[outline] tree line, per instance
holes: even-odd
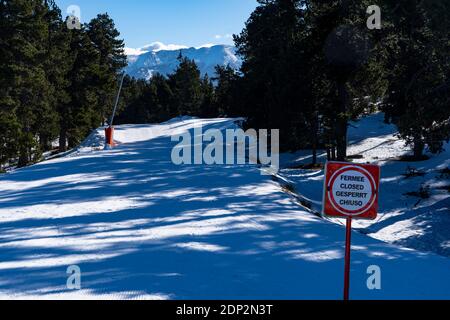
[[[450,136],[450,107],[449,58],[450,2],[443,0],[382,0],[376,1],[382,12],[381,29],[369,29],[367,9],[373,1],[363,0],[326,1],[322,0],[258,0],[259,5],[249,18],[243,31],[233,38],[244,63],[239,72],[219,66],[212,86],[208,77],[201,79],[194,62],[180,57],[181,64],[175,72],[167,78],[157,75],[149,83],[141,82],[142,97],[130,103],[121,116],[123,122],[157,122],[177,115],[218,116],[243,116],[247,118],[246,126],[254,128],[281,129],[281,149],[288,152],[308,147],[313,150],[313,163],[317,163],[317,150],[326,149],[329,160],[347,160],[347,132],[349,121],[358,119],[361,115],[378,110],[385,112],[386,122],[396,124],[401,138],[412,147],[414,159],[421,159],[426,149],[438,153]]]
[[[364,113],[378,109],[385,112],[387,121],[397,125],[401,136],[413,149],[415,158],[420,160],[426,147],[433,152],[440,152],[444,142],[450,138],[450,55],[450,2],[445,0],[383,0],[375,1],[381,10],[381,29],[369,29],[367,23],[367,9],[374,1],[356,0],[328,1],[321,0],[258,0],[259,5],[247,22],[244,31],[234,38],[239,52],[244,57],[241,102],[251,126],[281,128],[283,150],[294,150],[307,147],[313,149],[315,163],[317,147],[326,149],[330,160],[345,160],[347,156],[347,130],[349,120],[355,120]]]
[[[93,130],[105,124],[111,115],[115,97],[122,74],[127,64],[127,59],[124,53],[124,43],[111,18],[106,14],[100,14],[89,22],[78,27],[69,27],[74,17],[64,19],[54,0],[0,0],[0,171],[4,165],[21,167],[40,161],[44,152],[62,152],[75,147]],[[138,123],[161,122],[180,115],[215,117],[229,113],[227,109],[232,101],[229,95],[232,84],[226,82],[237,78],[236,72],[228,67],[217,67],[217,78],[202,77],[196,63],[180,55],[178,69],[170,76],[156,74],[149,82],[125,76],[116,123]],[[216,87],[213,82],[220,83]]]
[[[116,90],[118,75],[126,65],[126,57],[123,52],[124,44],[121,39],[112,19],[106,14],[101,14],[79,28],[69,28],[54,0],[0,0],[0,167],[6,164],[24,166],[40,160],[42,153],[52,150],[55,144],[61,152],[77,146],[91,130],[103,124],[110,112]]]
[[[172,74],[167,75],[155,74],[150,80],[134,79],[126,75],[115,124],[126,124],[157,123],[181,116],[195,116],[205,118],[223,117],[233,115],[237,115],[239,111],[233,109],[234,103],[239,97],[233,95],[236,91],[236,83],[240,78],[237,71],[228,66],[216,66],[213,78],[206,74],[202,76],[197,64],[183,55],[180,50],[179,64]]]

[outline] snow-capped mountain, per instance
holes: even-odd
[[[242,63],[241,59],[237,56],[235,47],[228,45],[208,45],[196,48],[176,45],[166,45],[156,42],[142,48],[136,49],[126,49],[126,53],[128,57],[128,66],[126,69],[127,74],[136,78],[145,79],[150,79],[154,74],[159,73],[165,75],[172,73],[177,67],[179,63],[177,59],[180,53],[184,56],[195,61],[203,75],[207,74],[212,78],[215,74],[215,65],[222,65],[224,66],[229,65],[235,69],[239,69]]]

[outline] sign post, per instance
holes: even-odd
[[[346,238],[345,253],[345,257],[344,290],[344,300],[349,300],[350,282],[350,273],[351,251],[351,230],[352,218],[348,217],[346,221]]]
[[[353,219],[365,219],[372,220],[377,217],[379,192],[380,172],[380,168],[375,165],[365,165],[341,162],[327,162],[325,170],[325,178],[323,200],[323,215],[336,218],[346,218],[346,224],[345,264],[344,277],[344,300],[349,300],[350,286],[351,244],[351,228]]]

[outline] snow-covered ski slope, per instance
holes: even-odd
[[[80,299],[340,299],[342,295],[344,228],[311,215],[293,202],[270,177],[261,175],[257,166],[175,166],[170,157],[175,142],[171,142],[171,135],[202,125],[206,128],[235,128],[235,121],[231,119],[200,120],[196,119],[176,119],[161,125],[129,125],[116,128],[116,140],[121,143],[112,150],[102,150],[103,132],[98,130],[75,152],[63,158],[52,160],[0,176],[0,298]],[[354,232],[353,243],[351,294],[352,299],[450,299],[450,260],[436,255],[421,253],[393,246]],[[382,290],[370,291],[367,287],[367,268],[372,265],[380,265],[382,273]],[[72,264],[81,268],[81,290],[74,291],[66,289],[67,269]]]

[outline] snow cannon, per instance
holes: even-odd
[[[105,135],[106,141],[105,149],[110,149],[115,146],[114,141],[114,129],[112,126],[105,128]]]
[[[122,76],[120,84],[115,103],[112,115],[111,116],[110,120],[108,123],[109,126],[105,129],[105,134],[106,142],[105,149],[110,149],[114,147],[115,146],[114,139],[114,126],[113,128],[114,119],[119,101],[120,96],[126,74],[125,71],[122,75]]]

